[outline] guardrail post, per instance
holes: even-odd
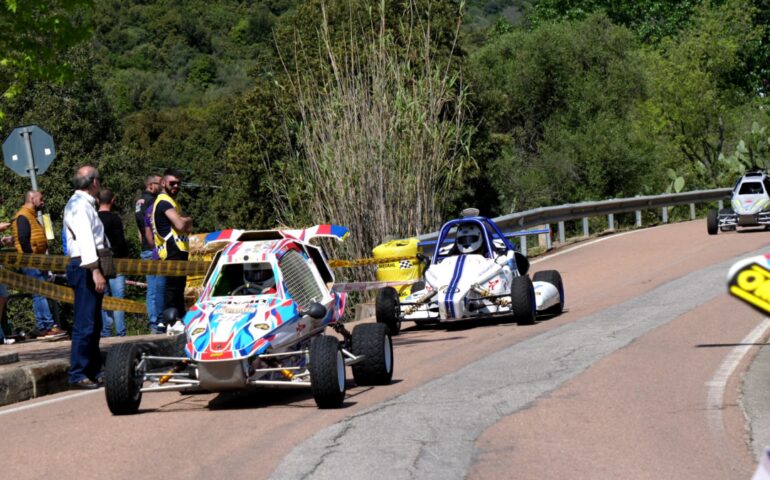
[[[552,249],[552,245],[551,232],[550,225],[546,225],[546,231],[547,229],[546,238],[546,250],[550,250]]]
[[[696,218],[696,214],[695,205],[696,204],[692,203],[690,205],[690,218],[691,220],[695,220]]]
[[[724,206],[723,200],[719,200],[718,203],[718,209],[721,210],[725,207]]]
[[[565,225],[563,221],[559,222],[558,223],[559,241],[560,245],[565,243]]]
[[[611,231],[615,230],[614,229],[614,214],[609,214],[608,217],[608,229]]]
[[[664,224],[668,222],[668,207],[662,207],[662,221]]]
[[[635,227],[637,228],[641,228],[642,226],[642,217],[641,212],[642,211],[638,210],[636,211],[635,212]]]
[[[526,235],[522,235],[521,237],[520,235],[520,252],[525,256],[527,256],[527,237]]]
[[[585,237],[589,237],[589,226],[588,219],[589,218],[585,217],[583,219],[582,217],[583,232],[583,236]]]

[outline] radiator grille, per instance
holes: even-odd
[[[302,255],[296,251],[290,249],[281,259],[279,263],[288,292],[300,308],[308,308],[313,302],[318,302],[322,300],[323,294],[313,274]]]

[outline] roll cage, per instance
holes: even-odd
[[[497,253],[506,253],[500,251],[515,251],[515,247],[504,235],[493,221],[487,217],[465,217],[452,220],[444,224],[441,229],[438,237],[432,261],[432,264],[436,264],[444,258],[451,256],[458,255],[458,252],[453,248],[448,251],[442,252],[441,246],[446,243],[450,243],[454,240],[447,238],[454,227],[465,224],[474,224],[478,226],[483,233],[483,244],[484,256],[487,258],[495,258]],[[502,242],[503,249],[496,245],[496,241]]]

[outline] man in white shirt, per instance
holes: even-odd
[[[79,168],[73,178],[73,185],[76,190],[65,207],[64,216],[68,254],[71,260],[67,267],[67,281],[74,291],[74,321],[72,329],[72,341],[69,380],[71,388],[91,389],[98,388],[101,378],[101,357],[99,347],[100,334],[102,327],[102,299],[107,282],[100,269],[97,250],[110,246],[104,234],[104,228],[95,208],[96,198],[101,187],[101,181],[98,171],[92,166],[86,165]]]

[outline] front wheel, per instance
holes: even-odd
[[[361,386],[389,384],[392,378],[393,370],[393,350],[392,341],[386,326],[381,323],[368,323],[356,326],[352,333],[352,351],[355,356],[364,356],[363,360],[352,365],[353,376],[357,384]]]
[[[139,368],[142,354],[140,346],[135,343],[122,343],[111,348],[107,357],[105,368],[105,393],[109,409],[115,415],[124,415],[137,413],[141,401],[142,395],[141,389],[144,381],[144,369]]]
[[[535,323],[535,299],[534,290],[532,282],[528,276],[517,276],[512,279],[511,288],[511,305],[513,320],[519,325],[531,325]]]
[[[707,217],[707,231],[709,235],[716,235],[719,229],[718,226],[718,214],[717,210],[708,210]]]
[[[392,287],[386,287],[378,291],[375,303],[376,322],[385,324],[389,329],[391,335],[395,336],[400,332],[402,320],[401,319],[400,302],[398,292]]]
[[[562,313],[564,306],[564,291],[563,282],[560,273],[556,270],[547,270],[536,272],[533,278],[534,281],[540,281],[549,283],[555,286],[559,295],[559,303],[548,308],[548,309],[545,313],[557,315]]]
[[[330,408],[339,408],[343,402],[346,390],[346,377],[345,364],[339,341],[333,336],[321,335],[312,340],[310,348],[310,362],[308,366],[311,383],[311,387],[315,401],[318,407],[323,409]]]

